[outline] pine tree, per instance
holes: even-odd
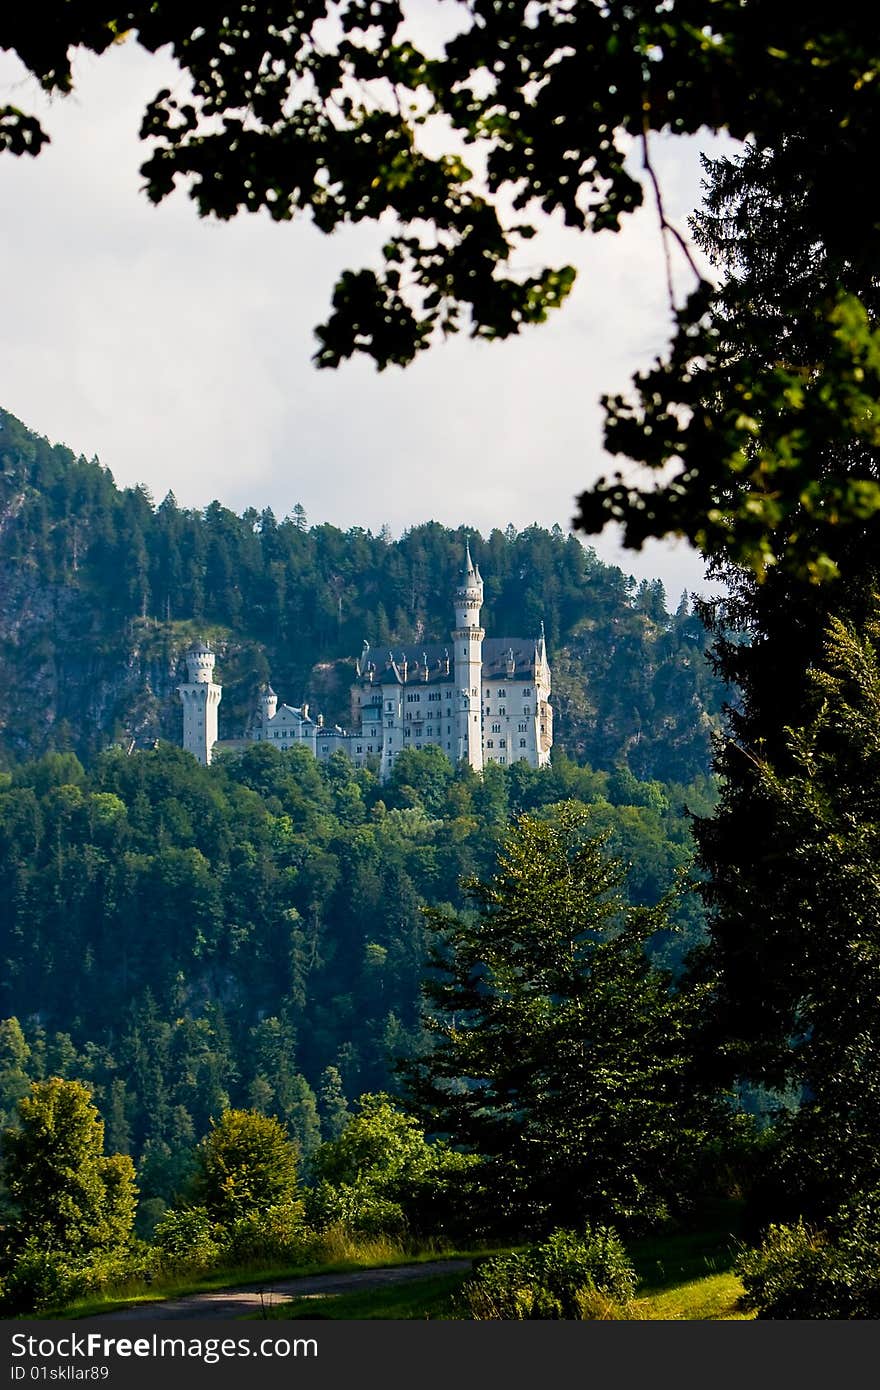
[[[831,623],[823,665],[810,679],[811,719],[798,731],[789,731],[783,770],[764,759],[753,768],[750,802],[756,823],[773,826],[773,835],[752,841],[749,873],[724,879],[724,913],[714,921],[711,957],[718,971],[715,986],[721,1016],[730,1019],[748,994],[749,1022],[761,1025],[748,1053],[749,1067],[778,1087],[789,1086],[801,1093],[801,1107],[780,1122],[778,1176],[791,1215],[827,1216],[856,1192],[880,1188],[880,881],[877,874],[880,850],[880,613],[863,632],[837,619]]]
[[[498,1218],[522,1229],[596,1217],[637,1224],[653,1221],[682,1196],[707,1112],[703,1096],[692,1087],[689,1048],[697,996],[672,991],[667,975],[651,965],[644,944],[655,931],[668,925],[664,909],[632,909],[621,899],[622,866],[606,857],[602,840],[588,835],[586,812],[571,803],[549,821],[523,815],[507,838],[493,879],[465,884],[476,913],[458,916],[430,909],[426,917],[438,940],[425,990],[428,1005],[422,1022],[434,1041],[434,1049],[404,1069],[412,1095],[431,1126],[486,1160],[487,1181]]]

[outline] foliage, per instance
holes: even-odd
[[[772,838],[752,845],[748,877],[727,874],[706,890],[720,910],[714,920],[710,963],[716,971],[717,1005],[735,1064],[774,1087],[794,1086],[802,1092],[800,1108],[780,1121],[780,1186],[789,1190],[800,1211],[826,1216],[854,1190],[874,1189],[880,1180],[876,1143],[880,1120],[880,936],[880,902],[875,867],[880,849],[880,666],[876,618],[863,632],[837,619],[831,623],[823,665],[811,678],[813,712],[806,725],[789,733],[787,757],[781,766],[757,760],[748,783],[754,824],[773,825]],[[731,1028],[733,1013],[742,1000],[746,1010]]]
[[[152,1241],[170,1261],[210,1265],[219,1255],[220,1251],[217,1227],[205,1207],[192,1206],[178,1210],[172,1209],[165,1212],[157,1224],[152,1235]]]
[[[880,1317],[880,1201],[876,1192],[856,1197],[835,1214],[827,1231],[813,1230],[800,1219],[794,1226],[771,1226],[760,1249],[745,1252],[736,1268],[745,1287],[744,1306],[756,1310],[759,1319],[875,1319]]]
[[[312,1169],[317,1182],[306,1198],[309,1221],[319,1229],[340,1221],[354,1230],[370,1234],[412,1232],[436,1235],[466,1224],[476,1163],[473,1157],[457,1153],[442,1141],[428,1142],[416,1119],[400,1110],[387,1095],[362,1095],[357,1110],[336,1140],[324,1143],[315,1156]]]
[[[565,301],[575,277],[571,266],[519,270],[518,258],[539,229],[539,210],[577,229],[616,230],[651,190],[668,255],[683,241],[667,224],[652,158],[652,135],[722,128],[775,160],[779,222],[805,226],[829,261],[826,297],[792,299],[792,338],[809,344],[806,359],[773,354],[773,328],[745,296],[742,332],[731,331],[730,299],[702,281],[679,314],[668,359],[636,380],[635,401],[608,401],[609,445],[663,478],[659,485],[603,480],[581,499],[580,525],[592,531],[619,519],[629,544],[672,530],[760,571],[784,563],[820,579],[833,570],[823,536],[877,511],[880,495],[873,471],[827,467],[827,454],[853,442],[875,453],[879,356],[872,311],[871,254],[880,214],[861,164],[876,121],[877,37],[863,7],[847,0],[831,20],[817,2],[780,10],[734,0],[563,6],[464,0],[451,12],[445,36],[424,49],[395,0],[341,4],[335,40],[324,31],[321,7],[293,18],[284,7],[236,5],[219,12],[204,1],[188,7],[136,4],[126,12],[82,2],[53,8],[53,23],[15,15],[0,26],[0,45],[15,49],[48,92],[71,90],[70,46],[102,52],[126,30],[150,52],[168,44],[190,80],[188,94],[162,89],[147,106],[141,132],[153,149],[143,168],[148,196],[158,203],[182,181],[202,214],[227,219],[246,208],[284,221],[306,210],[322,232],[365,219],[388,226],[380,267],[342,272],[329,319],[319,330],[318,364],[331,367],[362,351],[382,366],[407,363],[436,340],[466,327],[475,338],[504,339]],[[0,148],[37,154],[47,136],[35,118],[10,105],[0,111]],[[421,129],[431,118],[448,140],[432,154]],[[635,140],[641,152],[644,185],[625,156]],[[481,155],[465,163],[461,141]]]
[[[195,1194],[213,1220],[224,1226],[230,1226],[243,1218],[249,1218],[267,1208],[292,1203],[297,1191],[297,1154],[283,1126],[275,1119],[252,1111],[225,1110],[196,1149],[198,1167],[194,1187]]]
[[[262,1207],[238,1218],[224,1233],[223,1256],[233,1264],[266,1263],[283,1260],[295,1263],[303,1260],[311,1251],[315,1233],[306,1226],[304,1219],[304,1204],[300,1201],[286,1201]]]
[[[615,1305],[624,1305],[632,1298],[636,1284],[635,1273],[616,1231],[602,1226],[586,1229],[583,1234],[567,1230],[555,1230],[545,1241],[515,1253],[493,1257],[478,1262],[462,1290],[463,1305],[475,1319],[578,1319],[616,1316]]]
[[[104,1125],[85,1085],[55,1077],[33,1084],[29,1094],[18,1103],[18,1125],[5,1130],[2,1139],[3,1179],[14,1214],[5,1236],[12,1252],[29,1244],[47,1255],[74,1255],[118,1248],[128,1241],[133,1226],[136,1196],[133,1165],[129,1157],[119,1154],[107,1156],[103,1153]]]
[[[36,1312],[61,1310],[74,1301],[132,1281],[150,1283],[159,1271],[160,1265],[156,1250],[140,1241],[108,1249],[76,1252],[46,1251],[35,1241],[27,1241],[0,1282],[0,1312],[9,1316],[30,1315]]]
[[[591,771],[560,756],[549,769],[492,768],[481,783],[468,769],[449,767],[445,800],[428,811],[435,785],[414,753],[403,781],[381,784],[343,759],[323,766],[305,754],[258,745],[204,769],[180,749],[162,745],[130,754],[108,749],[86,771],[72,755],[53,755],[18,767],[0,792],[0,946],[6,964],[0,987],[9,1021],[0,1034],[0,1108],[11,1115],[25,1087],[52,1074],[87,1081],[106,1123],[108,1142],[135,1158],[142,1197],[179,1208],[189,1191],[196,1138],[225,1107],[254,1108],[281,1121],[306,1150],[306,1141],[336,1138],[353,1096],[398,1086],[393,1061],[419,1047],[419,989],[425,968],[426,934],[422,902],[465,908],[460,879],[491,874],[498,844],[513,811],[547,815],[560,799],[579,799],[591,824],[630,865],[626,894],[636,905],[656,905],[691,858],[685,803],[705,810],[711,790],[703,779],[686,788]],[[683,930],[658,934],[651,946],[672,966],[702,929],[694,895],[675,909]],[[111,821],[100,816],[108,797],[115,803]]]
[[[439,939],[426,989],[425,1026],[435,1046],[405,1068],[411,1089],[430,1125],[487,1161],[484,1178],[492,1195],[494,1220],[521,1229],[595,1217],[636,1225],[656,1223],[683,1194],[712,1109],[693,1077],[691,1050],[699,993],[672,990],[668,976],[650,963],[644,943],[667,924],[665,909],[631,909],[620,899],[621,868],[606,856],[602,839],[589,835],[589,818],[574,804],[545,817],[521,816],[506,840],[493,878],[467,884],[477,913],[454,915],[434,909],[426,914]]]
[[[259,688],[271,673],[273,685],[293,703],[309,702],[329,720],[348,726],[353,659],[367,637],[375,650],[420,641],[447,641],[465,531],[433,523],[412,527],[401,538],[327,525],[299,526],[295,515],[277,519],[269,509],[236,514],[214,502],[202,510],[181,508],[170,494],[157,508],[142,489],[116,489],[108,470],[40,437],[0,409],[0,506],[7,518],[0,539],[0,569],[10,596],[0,620],[0,732],[3,748],[16,759],[68,747],[88,761],[117,737],[144,747],[159,737],[180,742],[180,711],[174,688],[184,674],[182,654],[194,637],[209,635],[219,649],[222,681],[221,737],[240,736],[253,715]],[[604,770],[624,763],[640,778],[687,783],[709,768],[711,732],[725,694],[704,660],[705,636],[686,596],[671,612],[660,582],[637,584],[560,528],[510,528],[470,538],[487,578],[483,617],[489,633],[534,636],[544,621],[551,655],[558,728],[554,748]],[[441,758],[429,774],[427,749],[418,765],[417,795],[432,816],[442,809],[451,771]],[[109,840],[121,808],[112,799],[89,804],[95,828]],[[405,758],[394,783],[401,806],[414,773]],[[44,673],[48,659],[64,666],[65,680],[47,685]],[[94,689],[106,684],[104,702],[96,719]],[[21,700],[19,691],[39,689],[41,699]],[[168,809],[166,825],[172,835],[178,818]],[[26,632],[16,617],[23,610],[30,614]]]

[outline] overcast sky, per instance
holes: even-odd
[[[119,485],[146,483],[157,502],[172,488],[181,505],[202,507],[215,498],[237,511],[270,505],[280,518],[301,501],[311,521],[401,531],[425,520],[478,527],[569,524],[575,495],[614,462],[602,454],[600,394],[625,388],[632,373],[662,351],[670,330],[661,244],[652,204],[635,215],[623,233],[587,237],[550,226],[534,252],[536,264],[577,264],[579,279],[569,303],[547,323],[501,345],[452,339],[406,369],[380,373],[363,361],[320,373],[311,363],[314,325],[325,318],[337,272],[369,262],[378,244],[376,231],[360,228],[324,238],[307,224],[274,225],[261,214],[222,224],[200,221],[183,191],[155,209],[140,192],[139,166],[146,153],[136,134],[145,102],[174,77],[170,63],[127,42],[101,57],[79,56],[74,96],[48,103],[11,55],[0,52],[0,99],[40,113],[53,141],[36,160],[2,155],[0,403],[37,431],[109,466]],[[608,533],[592,541],[600,555],[638,576],[662,577],[674,602],[683,588],[704,589],[702,564],[683,544],[654,544],[640,554],[622,552]],[[682,226],[699,196],[699,149],[722,147],[710,138],[657,148],[667,210]]]

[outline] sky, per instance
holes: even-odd
[[[280,519],[301,502],[310,522],[400,532],[425,520],[477,528],[570,525],[576,494],[618,463],[602,454],[601,394],[626,389],[631,375],[663,351],[671,326],[656,209],[649,200],[619,234],[579,235],[550,222],[532,246],[536,264],[575,264],[579,277],[569,302],[546,323],[504,343],[486,344],[458,337],[429,351],[408,368],[379,372],[364,360],[321,372],[313,364],[314,326],[326,317],[337,274],[374,261],[381,237],[374,228],[347,229],[325,238],[306,222],[276,225],[259,213],[222,224],[199,219],[183,190],[155,209],[145,199],[138,170],[148,150],[136,137],[145,102],[177,76],[166,55],[150,56],[129,41],[101,56],[77,55],[74,95],[48,101],[12,54],[0,52],[0,99],[38,113],[53,142],[36,158],[0,157],[0,404],[34,430],[108,466],[119,486],[146,484],[158,504],[170,489],[184,507],[202,507],[215,498],[235,511],[270,506]],[[683,589],[708,591],[699,557],[682,542],[652,543],[641,552],[625,551],[610,531],[588,541],[602,558],[641,578],[661,577],[674,603]],[[668,214],[682,230],[699,197],[701,147],[714,154],[730,145],[710,136],[658,143],[654,151]]]

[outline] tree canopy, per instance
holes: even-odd
[[[425,909],[437,939],[426,984],[425,1028],[434,1046],[405,1068],[413,1096],[431,1123],[455,1143],[485,1158],[487,1181],[516,1229],[599,1218],[627,1224],[651,1223],[679,1198],[710,1110],[692,1075],[690,1048],[699,993],[671,990],[669,977],[650,962],[644,943],[667,924],[664,908],[633,909],[620,898],[621,867],[606,855],[601,837],[589,835],[583,809],[569,803],[544,817],[522,816],[507,836],[492,879],[467,884],[475,911],[464,914]]]
[[[819,459],[855,438],[874,454],[880,355],[863,278],[844,284],[838,266],[866,267],[880,217],[880,195],[862,165],[876,128],[880,43],[870,10],[847,0],[832,11],[819,1],[771,6],[739,0],[604,1],[463,0],[447,13],[449,37],[429,44],[397,0],[215,6],[207,0],[118,6],[87,0],[53,0],[0,19],[0,45],[15,50],[48,93],[72,90],[71,50],[80,45],[98,54],[130,35],[151,53],[167,46],[189,79],[189,92],[158,91],[145,112],[141,133],[152,149],[142,168],[148,197],[158,203],[180,182],[204,217],[263,210],[278,221],[306,211],[324,233],[350,221],[389,225],[380,267],[345,271],[336,286],[330,318],[318,329],[320,366],[364,352],[381,367],[407,363],[439,338],[464,328],[477,338],[502,339],[543,318],[569,294],[575,273],[570,265],[519,270],[516,260],[549,213],[577,230],[615,230],[650,192],[670,251],[683,242],[667,223],[650,147],[655,134],[725,129],[757,150],[785,154],[782,214],[805,186],[807,215],[835,268],[825,299],[801,306],[793,325],[818,345],[810,362],[755,363],[747,333],[733,347],[717,329],[722,303],[704,282],[679,312],[669,358],[637,382],[634,399],[609,402],[609,446],[648,467],[648,480],[603,479],[580,499],[579,525],[589,532],[619,520],[629,545],[670,532],[687,535],[710,553],[725,552],[760,572],[773,563],[801,566],[818,580],[833,573],[822,537],[810,536],[798,513],[839,525],[879,509],[880,491],[870,469],[842,482],[834,470],[823,480]],[[0,110],[0,148],[36,155],[48,136],[34,116],[10,105]]]
[[[5,1231],[5,1244],[14,1251],[28,1244],[43,1252],[80,1253],[120,1247],[131,1235],[137,1192],[132,1161],[126,1154],[104,1155],[104,1125],[86,1087],[79,1082],[54,1077],[33,1084],[29,1093],[20,1100],[16,1125],[5,1130],[2,1137],[2,1175],[13,1209],[13,1219]]]

